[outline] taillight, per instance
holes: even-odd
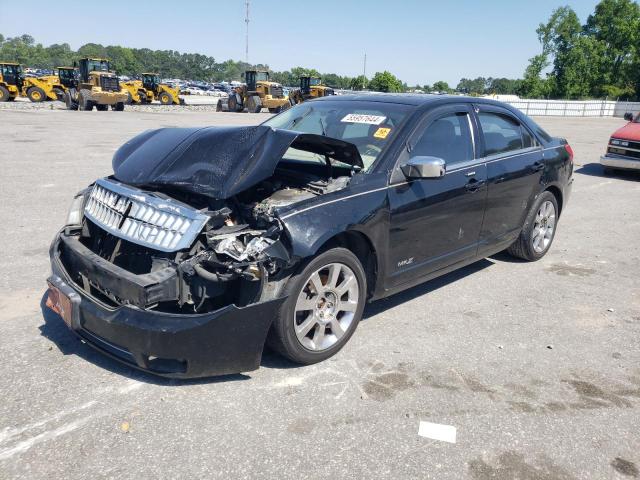
[[[569,156],[570,163],[573,163],[574,155],[574,154],[573,150],[569,144],[565,144],[564,146]]]

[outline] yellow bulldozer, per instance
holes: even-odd
[[[283,94],[283,88],[281,84],[269,80],[269,71],[260,71],[252,70],[246,71],[244,77],[246,84],[234,88],[227,98],[219,99],[217,106],[217,111],[241,112],[246,111],[254,113],[260,112],[263,108],[267,108],[271,113],[277,113],[290,107],[290,102],[288,97]]]
[[[161,83],[160,78],[158,73],[141,73],[141,80],[132,80],[127,82],[123,82],[122,85],[127,91],[128,95],[128,103],[140,104],[149,103],[157,99],[162,105],[177,105],[184,104],[183,100],[179,98],[180,91],[178,87],[174,88],[166,84]]]
[[[0,102],[13,101],[21,93],[24,82],[24,76],[21,64],[6,62],[0,62]]]
[[[104,58],[81,58],[77,63],[78,70],[71,87],[67,88],[64,94],[65,103],[68,109],[91,111],[95,106],[98,111],[105,111],[111,106],[112,110],[120,111],[124,110],[124,106],[128,99],[127,90],[121,87],[119,80],[115,73],[111,71],[109,61]]]
[[[321,78],[309,76],[300,76],[300,88],[292,91],[289,95],[290,101],[292,105],[295,105],[311,99],[327,96],[335,94],[333,89],[323,84]]]

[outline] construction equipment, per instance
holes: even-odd
[[[228,98],[219,99],[217,106],[217,111],[243,112],[245,109],[249,112],[257,113],[266,108],[272,113],[277,113],[290,107],[290,102],[288,97],[283,94],[283,88],[281,84],[269,81],[269,71],[264,71],[249,70],[245,72],[244,76],[246,84],[234,88],[229,94]]]
[[[158,100],[161,104],[166,105],[176,104],[177,105],[185,103],[179,96],[180,92],[179,88],[173,88],[166,84],[161,83],[160,78],[158,73],[141,73],[141,80],[132,80],[127,82],[123,82],[122,86],[127,90],[128,96],[128,103],[150,103],[154,100]]]
[[[127,91],[120,86],[119,79],[110,68],[109,60],[98,58],[82,58],[77,62],[78,72],[71,85],[63,95],[68,109],[91,111],[95,105],[97,110],[104,111],[110,107],[114,110],[122,111],[128,98]]]
[[[20,93],[22,89],[24,81],[24,77],[22,67],[20,64],[8,62],[0,62],[0,102],[13,101]]]
[[[57,75],[50,76],[53,90],[60,101],[65,101],[64,98],[65,93],[68,89],[73,88],[77,85],[78,70],[74,67],[56,67]]]
[[[36,77],[26,77],[23,82],[23,85],[21,89],[21,95],[26,97],[33,102],[41,102],[47,100],[57,100],[58,98],[56,91],[54,89],[58,82],[58,76],[49,75],[48,76]]]
[[[333,89],[323,84],[321,78],[309,76],[300,76],[300,88],[292,91],[289,96],[292,106],[307,100],[336,94]]]

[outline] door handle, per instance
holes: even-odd
[[[544,163],[543,162],[537,161],[536,163],[535,161],[531,167],[531,169],[535,172],[542,171],[545,167]]]
[[[480,181],[473,179],[472,179],[465,185],[465,189],[473,193],[476,192],[482,188],[482,186],[486,183],[484,180]]]

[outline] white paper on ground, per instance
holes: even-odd
[[[448,425],[439,424],[421,421],[419,427],[418,435],[421,436],[432,439],[452,443],[456,443],[456,427]]]

